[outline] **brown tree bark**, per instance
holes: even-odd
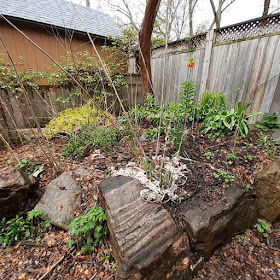
[[[151,37],[155,20],[159,6],[161,0],[148,0],[142,25],[139,36],[140,56],[140,65],[142,78],[144,86],[146,92],[152,92],[151,79],[151,44],[152,42]]]

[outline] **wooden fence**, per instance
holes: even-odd
[[[195,81],[199,99],[206,90],[213,92],[224,92],[232,108],[239,99],[245,102],[252,102],[251,111],[272,112],[280,113],[280,14],[275,14],[265,18],[257,19],[226,27],[193,37],[188,40],[182,40],[169,44],[167,48],[163,47],[153,49],[152,54],[152,73],[153,85],[156,96],[160,101],[162,96],[165,103],[178,102],[181,83],[187,81]],[[191,68],[187,68],[187,62],[192,56],[195,60],[196,66]]]
[[[0,134],[9,142],[13,142],[15,136],[17,139],[17,130],[33,127],[36,127],[34,116],[41,126],[44,126],[51,119],[57,116],[59,112],[72,106],[75,106],[81,102],[82,96],[74,98],[73,102],[68,103],[58,102],[56,98],[60,97],[63,101],[78,89],[61,87],[57,88],[53,88],[49,86],[40,86],[40,90],[28,90],[28,96],[25,96],[23,93],[15,94],[0,88]],[[129,86],[125,89],[119,91],[119,95],[124,101],[124,106],[127,108],[143,102],[145,97],[145,91],[142,84],[141,75],[126,75],[125,80]],[[112,110],[116,113],[120,112],[119,104],[116,98],[114,96],[109,97],[108,104],[113,106]],[[0,138],[0,145],[3,144]]]

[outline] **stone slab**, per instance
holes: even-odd
[[[184,213],[182,213],[182,221],[188,233],[188,235],[192,244],[192,248],[200,253],[204,257],[209,258],[216,247],[228,241],[233,235],[246,229],[255,224],[257,217],[256,205],[254,192],[233,187],[229,187],[226,192],[227,202],[228,203],[214,206],[206,206],[202,205],[193,207],[188,210]]]
[[[118,275],[120,279],[190,279],[189,256],[189,245],[188,238],[179,227],[175,223],[169,214],[162,205],[147,202],[142,199],[139,194],[143,187],[138,180],[128,177],[121,176],[117,177],[110,177],[101,183],[100,188],[100,199],[101,205],[106,211],[108,225],[113,252],[119,266]]]

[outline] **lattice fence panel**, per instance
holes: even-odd
[[[280,32],[280,14],[277,14],[277,15],[266,18],[253,21],[220,29],[216,31],[216,43],[221,43],[229,41],[234,41],[252,37],[270,34],[272,33],[276,33]]]
[[[206,42],[206,34],[200,34],[200,35],[193,37],[192,38],[188,40],[180,41],[169,44],[167,50],[167,54],[175,53],[180,52],[185,52],[189,50],[201,48],[205,48]],[[165,55],[165,47],[158,47],[160,48],[153,49],[152,52],[152,58],[155,58],[160,57]]]

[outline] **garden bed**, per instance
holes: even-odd
[[[225,191],[229,188],[234,187],[245,189],[254,189],[254,180],[258,172],[273,160],[272,156],[279,156],[279,148],[273,152],[270,146],[260,139],[258,130],[252,130],[246,138],[239,138],[225,137],[217,139],[210,139],[195,126],[194,131],[188,133],[184,142],[184,161],[193,172],[189,172],[188,184],[181,187],[186,189],[186,194],[195,195],[179,204],[164,202],[165,208],[169,210],[177,223],[184,228],[180,221],[181,215],[193,206],[204,205],[212,208],[226,203]],[[117,279],[115,270],[116,265],[112,256],[109,242],[98,248],[91,255],[83,255],[69,250],[67,246],[68,234],[54,229],[50,232],[40,234],[41,241],[36,244],[36,240],[22,241],[14,247],[0,248],[0,271],[1,279],[38,279],[57,261],[62,260],[45,279],[93,279],[92,277],[98,275],[100,279]],[[267,240],[261,237],[257,230],[253,228],[242,235],[233,238],[232,243],[215,251],[214,256],[205,266],[200,277],[204,279],[219,279],[225,276],[229,279],[236,279],[240,276],[243,280],[245,275],[250,274],[251,279],[261,279],[259,274],[268,271],[270,279],[279,279],[279,223],[275,223]],[[76,176],[82,187],[81,204],[75,216],[85,215],[98,201],[98,184],[110,174],[111,167],[118,169],[125,166],[129,162],[134,161],[137,150],[129,142],[124,140],[114,147],[111,153],[100,151],[88,152],[84,159],[76,160],[64,157],[59,154],[68,141],[61,139],[54,139],[50,141],[52,151],[57,155],[63,170],[74,170],[81,166],[89,173],[85,176]],[[30,210],[36,204],[44,192],[46,185],[57,176],[55,169],[46,160],[43,153],[36,144],[13,146],[18,156],[44,165],[45,169],[40,176],[40,186],[36,193],[29,202]],[[0,167],[13,166],[17,163],[10,158],[9,152],[2,148],[1,152]],[[151,156],[155,155],[156,140],[142,140],[141,143],[147,155]],[[227,256],[234,258],[234,265],[242,267],[238,276],[228,261]],[[176,151],[172,143],[168,143],[166,156],[172,156]],[[254,265],[256,269],[247,268],[244,264],[244,258],[249,265]],[[199,257],[194,254],[192,259],[193,265]],[[165,137],[161,137],[162,153]],[[250,259],[247,255],[246,247],[250,249]],[[95,157],[99,153],[104,157]],[[220,273],[222,266],[223,274]]]

